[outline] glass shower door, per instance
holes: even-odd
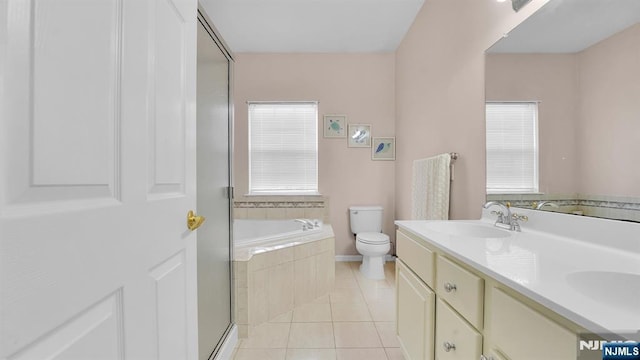
[[[206,360],[215,355],[231,327],[232,318],[230,225],[231,221],[231,200],[229,194],[231,168],[230,157],[230,78],[231,60],[204,18],[199,16],[198,33],[197,82],[197,201],[198,213],[206,218],[205,222],[198,230],[198,301],[199,359]]]

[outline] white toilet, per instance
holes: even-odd
[[[363,257],[363,262],[360,268],[361,273],[367,278],[372,279],[385,279],[384,269],[385,257],[390,249],[390,240],[388,235],[381,233],[382,229],[382,218],[383,208],[380,206],[353,206],[349,208],[350,216],[350,226],[351,230],[356,236],[356,249]]]

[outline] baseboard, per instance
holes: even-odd
[[[338,262],[361,262],[362,260],[362,255],[336,255],[335,257],[335,261]],[[387,253],[385,260],[388,261],[395,261],[396,256],[388,254]]]
[[[232,359],[234,351],[238,343],[238,329],[235,323],[232,327],[224,341],[217,355],[214,359],[217,360],[228,360]]]

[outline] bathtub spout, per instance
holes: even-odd
[[[314,228],[314,224],[311,220],[305,219],[295,219],[296,222],[299,222],[303,224],[303,230],[312,229]]]

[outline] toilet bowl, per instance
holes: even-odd
[[[360,269],[361,274],[366,278],[379,280],[385,278],[384,269],[385,257],[391,248],[389,236],[385,234],[381,233],[382,223],[382,207],[378,206],[358,206],[354,207],[350,207],[350,214],[351,230],[356,236],[356,249],[362,255],[363,259]]]
[[[390,242],[389,238],[386,234],[378,233],[362,233],[357,235],[356,240],[356,249],[363,257],[363,261],[359,268],[361,272],[366,278],[379,280],[381,279],[385,279],[384,269],[385,257],[390,249]]]

